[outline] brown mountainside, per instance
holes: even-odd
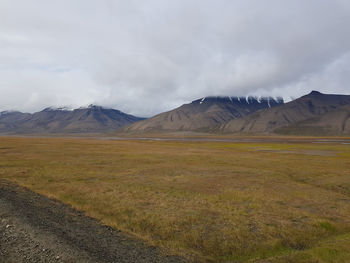
[[[275,99],[268,97],[269,98],[243,97],[208,97],[202,99],[196,100],[188,104],[185,104],[173,110],[159,114],[153,117],[133,124],[124,128],[124,131],[129,132],[147,132],[170,131],[217,131],[221,125],[233,119],[241,118],[258,110],[276,106],[284,103],[282,98]]]
[[[288,134],[311,135],[329,135],[350,134],[350,104],[339,107],[339,108],[332,110],[320,116],[314,117],[288,126],[282,127],[276,130],[277,133]]]
[[[311,93],[295,100],[274,108],[261,110],[243,118],[229,121],[221,126],[221,131],[228,133],[272,133],[270,132],[284,133],[303,134],[308,130],[312,133],[317,133],[331,131],[341,133],[348,129],[344,122],[347,123],[348,119],[347,110],[350,103],[350,95],[337,95],[323,94],[313,90]]]

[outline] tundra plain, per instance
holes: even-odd
[[[107,225],[125,232],[161,248],[169,254],[183,256],[195,262],[350,262],[350,151],[349,138],[327,140],[320,138],[303,138],[281,137],[266,140],[234,142],[225,141],[137,140],[103,140],[95,138],[36,138],[0,137],[0,177],[26,187],[36,192],[70,205]]]

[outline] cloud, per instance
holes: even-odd
[[[298,97],[314,89],[329,93],[349,93],[350,35],[350,3],[344,0],[295,0],[291,1],[269,0],[264,1],[254,0],[189,0],[167,1],[155,0],[143,1],[139,0],[127,1],[115,0],[95,1],[91,0],[59,1],[30,0],[26,1],[10,0],[0,0],[0,105],[0,109],[16,109],[26,111],[37,111],[44,107],[68,105],[76,107],[92,103],[113,107],[139,116],[149,116],[178,106],[200,97],[214,95],[268,95],[290,97]]]

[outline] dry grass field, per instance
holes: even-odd
[[[45,138],[10,138],[0,137],[0,178],[10,180],[40,193],[68,203],[107,224],[127,232],[155,245],[163,247],[168,253],[184,255],[195,261],[233,262],[350,262],[350,145],[338,143],[312,143],[307,139],[303,142],[204,142],[156,141],[119,141],[91,139]]]

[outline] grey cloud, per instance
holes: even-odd
[[[350,35],[350,3],[344,0],[295,0],[291,1],[269,0],[265,1],[255,0],[184,0],[172,1],[150,0],[117,1],[69,0],[54,1],[34,0],[23,1],[15,0],[0,0],[0,109],[12,108],[27,111],[35,111],[47,106],[58,106],[67,105],[75,107],[92,103],[114,107],[136,115],[149,116],[204,96],[217,95],[268,95],[290,97],[297,97],[314,89],[330,93],[349,93]]]

